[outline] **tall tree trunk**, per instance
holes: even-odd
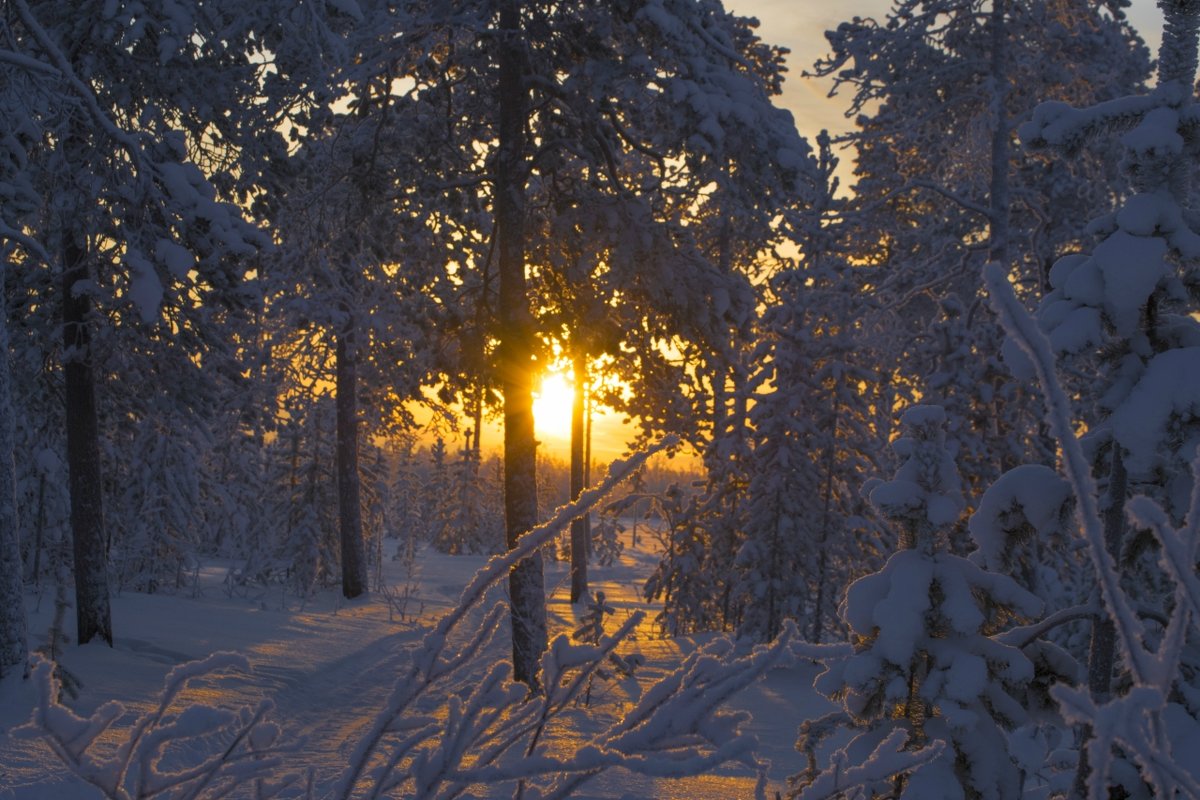
[[[1116,633],[1114,623],[1108,615],[1102,613],[1093,622],[1089,647],[1087,673],[1088,687],[1093,701],[1099,706],[1110,701],[1112,675],[1116,657]],[[1128,481],[1120,445],[1114,441],[1103,519],[1106,549],[1116,564],[1120,564],[1125,528],[1125,510]],[[1084,726],[1078,766],[1075,773],[1071,797],[1083,798],[1088,796],[1088,784],[1091,772],[1087,744],[1094,734],[1090,726]]]
[[[469,445],[472,456],[477,464],[481,462],[481,434],[485,389],[481,382],[476,388],[473,406],[473,428]]]
[[[830,434],[831,439],[824,452],[825,484],[823,490],[823,509],[817,543],[817,555],[818,561],[816,578],[817,592],[815,603],[812,639],[813,643],[820,643],[824,632],[824,617],[826,601],[826,572],[828,568],[828,552],[829,528],[831,517],[833,478],[836,454],[835,449],[840,419],[840,398],[835,387],[833,393],[833,422]]]
[[[14,446],[14,426],[7,324],[7,307],[4,286],[10,264],[7,259],[0,263],[0,677],[18,665],[23,671],[27,668],[28,640],[24,604],[24,591],[16,512]]]
[[[585,491],[592,486],[591,472],[593,463],[592,447],[593,441],[593,400],[591,384],[587,382],[584,387],[584,413],[583,422],[584,426],[583,475],[582,485]],[[589,559],[593,552],[593,543],[591,530],[591,513],[582,517],[585,531],[584,538]]]
[[[533,362],[531,314],[527,295],[524,258],[524,162],[527,101],[522,79],[522,37],[519,0],[502,0],[499,4],[498,103],[498,147],[495,163],[495,220],[498,251],[500,310],[500,366],[503,391],[505,427],[504,438],[506,542],[510,548],[537,522],[536,449],[532,395]],[[547,645],[545,594],[541,553],[537,553],[514,566],[509,580],[514,677],[536,691],[539,687],[539,661]]]
[[[82,645],[99,636],[111,646],[113,642],[103,516],[100,451],[88,316],[90,300],[87,294],[88,275],[86,250],[66,228],[62,286],[64,389],[67,450],[77,616],[77,642]]]
[[[570,499],[575,501],[585,489],[585,397],[587,382],[587,355],[581,351],[575,357],[573,367],[574,389],[571,428],[570,459]],[[570,535],[570,573],[571,577],[570,594],[570,603],[577,603],[586,596],[588,589],[588,520],[586,515],[572,521]]]
[[[354,599],[367,591],[367,560],[362,532],[358,459],[357,381],[357,357],[353,316],[336,338],[336,447],[342,592],[347,599]]]
[[[583,485],[586,490],[592,486],[591,473],[593,459],[592,454],[593,434],[593,398],[590,383],[584,386],[584,443],[583,466]],[[590,537],[589,539],[589,554],[590,552]]]
[[[1006,54],[1007,35],[1005,19],[1007,0],[993,0],[990,24],[991,52],[991,95],[992,112],[991,169],[989,199],[989,260],[1007,267],[1009,250],[1009,185],[1008,174],[1010,158],[1010,134],[1006,108],[1008,81]]]

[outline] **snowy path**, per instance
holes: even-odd
[[[425,626],[389,622],[387,606],[378,596],[359,604],[339,605],[328,591],[303,608],[277,591],[254,598],[227,597],[219,584],[222,572],[216,568],[207,575],[202,593],[152,596],[127,594],[114,598],[117,646],[68,647],[62,661],[85,682],[76,708],[88,712],[106,699],[118,699],[134,712],[147,709],[168,668],[219,650],[235,650],[248,656],[255,674],[225,676],[197,689],[197,698],[228,705],[251,704],[270,697],[276,707],[271,717],[291,734],[303,737],[305,743],[294,757],[295,765],[316,767],[320,784],[331,780],[345,764],[347,744],[389,693],[399,670],[407,663],[406,651],[420,641]],[[617,611],[607,627],[613,629],[637,608],[649,613],[626,650],[642,653],[647,661],[636,681],[598,685],[590,707],[572,712],[579,729],[555,743],[566,752],[603,721],[617,717],[635,700],[639,687],[671,670],[698,643],[691,639],[658,639],[652,622],[654,610],[640,600],[640,588],[655,561],[650,551],[627,549],[617,565],[592,568],[592,590],[601,589]],[[821,713],[824,704],[811,695],[812,666],[777,671],[743,694],[736,706],[754,714],[752,729],[762,741],[761,754],[775,762],[771,780],[776,785],[802,765],[793,747],[797,727],[806,713]],[[0,736],[0,800],[70,800],[96,797],[98,793],[66,777],[44,745]],[[645,798],[715,800],[751,796],[754,780],[745,771],[732,769],[684,782],[655,781],[617,771],[599,777],[576,795],[581,798]],[[427,551],[420,559],[419,591],[421,619],[429,622],[447,611],[483,557],[449,557]],[[549,562],[546,572],[551,636],[572,631],[577,614],[567,601],[566,565]],[[28,689],[10,681],[0,688],[0,729],[6,730],[28,717]],[[49,626],[51,602],[46,598],[32,616],[32,630],[42,633]],[[388,564],[393,583],[402,580],[398,565]],[[506,640],[493,645],[503,651]]]

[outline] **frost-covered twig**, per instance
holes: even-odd
[[[1191,522],[1182,529],[1177,530],[1171,525],[1166,513],[1155,501],[1142,495],[1129,500],[1127,511],[1132,521],[1141,527],[1152,530],[1162,545],[1160,561],[1165,571],[1175,580],[1180,591],[1180,599],[1185,603],[1188,610],[1196,619],[1200,619],[1200,581],[1196,573],[1196,544],[1195,527]],[[1194,464],[1193,469],[1198,468],[1200,464]]]
[[[382,787],[390,784],[392,771],[401,763],[403,756],[392,752],[373,772],[369,770],[370,763],[379,753],[386,735],[396,728],[415,703],[434,683],[454,673],[474,657],[495,632],[500,610],[495,608],[475,632],[467,646],[450,658],[445,657],[449,637],[469,613],[482,602],[487,592],[506,578],[514,566],[562,533],[573,519],[589,511],[655,453],[674,445],[676,439],[669,437],[663,441],[641,453],[613,463],[605,480],[598,486],[581,494],[577,500],[558,509],[552,518],[524,534],[511,550],[493,557],[475,575],[461,594],[458,605],[438,622],[425,636],[409,668],[397,681],[390,697],[353,750],[347,767],[335,786],[331,796],[338,798],[350,798],[365,779],[372,788],[369,796],[376,796]],[[421,742],[410,737],[404,740],[409,750],[415,750]]]
[[[1183,526],[1177,529],[1172,525],[1165,511],[1152,499],[1142,496],[1133,498],[1127,506],[1127,511],[1133,523],[1153,531],[1162,545],[1160,562],[1165,572],[1176,581],[1175,612],[1168,618],[1158,652],[1156,684],[1164,694],[1170,691],[1172,682],[1177,676],[1177,671],[1189,628],[1200,627],[1200,583],[1195,570],[1196,559],[1200,552],[1200,453],[1192,462],[1193,487],[1188,511]]]
[[[256,785],[258,798],[273,797],[296,781],[297,775],[280,775],[282,760],[273,749],[280,730],[264,720],[272,705],[265,701],[256,708],[233,711],[194,703],[175,710],[181,693],[195,680],[228,670],[249,670],[245,657],[220,651],[202,660],[177,666],[167,674],[157,708],[139,717],[112,753],[94,746],[126,711],[116,700],[105,703],[89,717],[80,717],[56,701],[57,692],[51,662],[39,661],[33,672],[41,695],[29,723],[17,730],[21,736],[42,739],[75,775],[100,790],[110,800],[149,800],[154,797],[174,800],[217,799],[245,785]],[[172,761],[176,769],[166,767]]]
[[[1142,626],[1119,584],[1115,563],[1105,544],[1104,528],[1098,507],[1096,489],[1090,468],[1072,426],[1070,404],[1057,379],[1054,357],[1045,336],[1015,296],[1004,269],[995,262],[985,266],[984,277],[992,303],[1005,330],[1030,358],[1047,403],[1047,422],[1063,453],[1064,470],[1076,499],[1076,515],[1085,536],[1106,611],[1114,623],[1121,649],[1136,680],[1144,683],[1153,671],[1151,658],[1142,645]]]
[[[725,702],[768,671],[791,661],[790,643],[796,634],[794,623],[788,621],[773,644],[758,647],[747,656],[729,659],[733,646],[728,639],[717,640],[688,656],[684,663],[646,691],[637,705],[622,719],[578,750],[569,769],[561,769],[559,779],[541,794],[542,800],[567,798],[583,784],[608,768],[619,767],[648,776],[676,778],[699,774],[726,762],[741,761],[760,773],[755,797],[763,797],[764,766],[753,759],[754,738],[738,731],[746,715],[739,713],[715,713]]]
[[[1159,687],[1136,686],[1125,695],[1100,706],[1095,705],[1085,691],[1058,684],[1051,691],[1068,721],[1089,726],[1092,734],[1087,746],[1088,763],[1095,775],[1108,776],[1114,760],[1113,745],[1119,744],[1140,763],[1155,797],[1200,797],[1200,782],[1178,763],[1178,758],[1169,747],[1164,747],[1161,713],[1166,697]],[[1091,780],[1089,784],[1089,800],[1104,800],[1109,796],[1107,782],[1103,780]]]
[[[896,729],[880,742],[867,759],[860,764],[843,770],[829,769],[824,771],[797,796],[797,800],[818,800],[845,795],[848,791],[890,779],[897,775],[909,773],[922,766],[930,763],[940,755],[946,743],[936,740],[924,748],[913,751],[905,749],[907,735],[905,731]]]
[[[848,642],[820,643],[813,643],[797,639],[792,641],[790,647],[791,654],[796,658],[811,660],[820,664],[827,659],[844,657],[853,653],[853,645]]]

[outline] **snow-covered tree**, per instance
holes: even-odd
[[[1020,384],[1003,380],[998,369],[1000,334],[982,295],[978,272],[987,259],[1006,263],[1029,294],[1039,295],[1049,262],[1079,246],[1079,232],[1068,220],[1090,217],[1108,207],[1120,187],[1115,150],[1100,151],[1070,166],[1014,152],[1014,132],[1039,101],[1051,98],[1086,104],[1138,90],[1149,69],[1146,51],[1124,15],[1124,3],[1032,0],[902,0],[890,9],[886,19],[856,18],[827,33],[832,53],[817,63],[815,73],[832,78],[834,92],[846,91],[858,128],[844,138],[856,147],[855,192],[845,212],[843,230],[857,261],[879,265],[882,273],[874,282],[875,316],[889,332],[882,369],[892,371],[927,402],[946,402],[973,489],[980,490],[994,477],[1045,443],[1033,400]]]
[[[1087,723],[1088,746],[1081,757],[1074,791],[1098,796],[1114,783],[1135,794],[1145,782],[1161,794],[1195,785],[1173,770],[1162,724],[1176,712],[1165,698],[1183,675],[1179,667],[1189,612],[1179,599],[1194,574],[1194,543],[1181,579],[1177,546],[1194,533],[1184,523],[1194,511],[1195,474],[1188,469],[1200,439],[1194,420],[1200,389],[1194,378],[1200,359],[1200,328],[1193,317],[1200,285],[1200,236],[1195,228],[1191,184],[1200,145],[1193,123],[1200,3],[1183,0],[1162,3],[1165,19],[1157,88],[1147,95],[1120,98],[1078,110],[1061,103],[1044,103],[1020,132],[1026,144],[1075,153],[1095,136],[1118,132],[1126,155],[1122,162],[1134,190],[1115,213],[1098,218],[1088,229],[1101,239],[1090,252],[1067,256],[1056,262],[1038,316],[1041,332],[1028,330],[998,274],[990,275],[992,295],[1020,349],[1011,351],[1015,371],[1037,376],[1045,390],[1105,613],[1093,623],[1088,660],[1088,695],[1064,692],[1058,696],[1069,719]],[[1098,377],[1087,395],[1093,415],[1082,448],[1075,442],[1066,401],[1055,377],[1054,353]],[[1130,608],[1129,591],[1136,591],[1140,605],[1158,606],[1165,623],[1161,638],[1148,634]],[[1152,722],[1146,740],[1114,721],[1133,704]],[[1137,768],[1124,759],[1113,762],[1112,745],[1118,741]],[[1146,496],[1135,503],[1128,498],[1134,492]],[[1114,667],[1127,677],[1115,683]]]
[[[4,141],[4,161],[21,173],[15,185],[34,190],[35,204],[5,203],[5,239],[18,246],[28,285],[37,285],[37,305],[61,309],[59,336],[43,330],[38,340],[43,353],[62,366],[72,528],[74,532],[78,629],[80,640],[113,635],[108,611],[102,490],[106,485],[100,441],[109,377],[120,372],[100,358],[120,350],[120,338],[170,349],[173,331],[190,343],[219,341],[210,324],[222,305],[249,303],[253,296],[238,288],[250,268],[243,260],[269,244],[267,237],[247,224],[232,200],[253,199],[264,162],[285,152],[279,105],[262,100],[267,83],[274,100],[296,63],[295,58],[328,31],[321,25],[281,38],[276,6],[214,3],[201,8],[168,2],[130,4],[80,4],[19,0],[0,21],[10,57],[3,60],[5,92],[21,123]],[[195,102],[194,89],[204,85],[204,102]],[[263,57],[263,47],[270,47],[275,61]]]
[[[859,491],[860,475],[879,469],[878,456],[886,439],[876,422],[880,400],[876,390],[883,383],[873,363],[880,355],[864,322],[869,319],[870,296],[863,287],[873,269],[852,265],[844,255],[839,227],[831,222],[845,202],[837,197],[836,164],[827,134],[818,136],[818,174],[826,190],[811,207],[794,210],[794,239],[802,251],[795,264],[770,276],[750,380],[754,400],[749,412],[752,450],[749,455],[744,540],[738,555],[738,592],[746,608],[740,630],[756,637],[773,637],[784,618],[792,617],[817,642],[835,625],[838,589],[881,562],[880,529]]]
[[[806,151],[787,115],[769,102],[779,89],[781,53],[758,40],[751,21],[729,13],[715,0],[589,5],[519,4],[506,0],[477,0],[446,14],[438,5],[411,5],[398,18],[392,58],[364,59],[364,68],[394,70],[391,78],[409,78],[429,119],[442,125],[427,141],[423,158],[432,175],[429,197],[462,221],[447,229],[470,228],[466,240],[484,244],[454,266],[462,286],[477,287],[484,318],[471,321],[471,359],[491,364],[504,406],[507,537],[509,546],[537,520],[536,464],[531,395],[540,330],[532,300],[536,277],[526,272],[531,236],[554,211],[552,185],[558,178],[588,175],[591,192],[668,227],[659,247],[682,254],[675,263],[704,264],[711,252],[681,220],[741,180],[743,205],[725,204],[728,215],[756,206],[755,229],[766,229],[776,187],[796,184],[804,175]],[[715,306],[701,291],[713,283],[682,270],[664,275],[643,307],[676,299],[665,336],[659,324],[632,326],[639,343],[660,344],[690,326],[727,330],[747,321],[753,304],[742,280],[742,304],[726,289]],[[536,684],[537,657],[545,648],[541,578],[536,555],[513,573],[514,658],[519,678]],[[656,358],[660,347],[632,348]],[[724,269],[709,258],[709,274]]]
[[[902,730],[909,750],[933,752],[928,762],[898,770],[881,769],[871,780],[859,783],[870,793],[916,798],[1009,798],[1022,796],[1023,778],[1006,733],[1030,719],[1025,696],[1035,665],[1018,649],[994,638],[1016,619],[1036,617],[1042,602],[1006,576],[984,571],[967,559],[948,553],[948,533],[963,511],[962,481],[945,440],[945,412],[941,407],[920,405],[909,408],[902,417],[903,435],[893,446],[903,461],[892,480],[869,485],[871,502],[897,527],[901,546],[881,570],[851,584],[840,612],[852,634],[853,654],[828,660],[816,687],[843,705],[838,717],[859,731],[822,772],[812,768],[794,779],[797,796],[804,797],[806,787],[833,784],[836,791],[812,796],[850,796],[853,784],[836,784],[848,765],[871,770],[871,754]],[[830,717],[805,725],[801,745],[813,749],[835,722]]]

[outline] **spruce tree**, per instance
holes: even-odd
[[[897,731],[902,731],[910,751],[926,748],[927,761],[889,776],[885,766],[866,785],[867,792],[927,800],[969,797],[1003,799],[1022,795],[1022,776],[1006,733],[1030,719],[1025,696],[1035,665],[1017,648],[1003,644],[994,637],[1016,620],[1037,616],[1043,604],[1008,577],[984,571],[970,561],[948,552],[948,534],[964,510],[963,483],[945,439],[945,412],[940,406],[916,405],[904,412],[901,437],[893,446],[903,460],[891,481],[869,484],[871,502],[896,526],[900,547],[880,570],[851,584],[840,612],[851,633],[852,654],[826,660],[826,670],[817,680],[817,689],[839,702],[843,709],[832,717],[805,724],[800,747],[811,749],[839,720],[858,732],[832,759],[826,776],[814,766],[793,779],[797,793],[816,781],[837,784],[836,770],[860,765]]]

